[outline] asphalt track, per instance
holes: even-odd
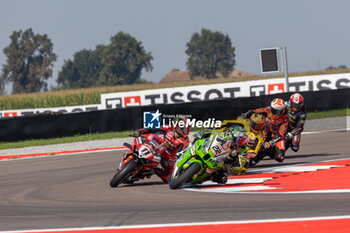
[[[104,152],[0,161],[0,231],[59,228],[120,226],[140,224],[155,224],[197,222],[289,218],[350,215],[350,193],[314,194],[234,194],[193,192],[181,190],[171,190],[156,177],[130,185],[123,185],[114,189],[110,188],[108,183],[115,171],[116,165],[120,160],[121,151]],[[302,135],[302,149],[297,153],[288,151],[286,160],[280,164],[271,160],[264,160],[255,168],[250,171],[265,169],[269,167],[281,166],[306,162],[315,162],[345,158],[350,158],[349,146],[350,142],[350,131]],[[343,179],[349,179],[348,175]]]

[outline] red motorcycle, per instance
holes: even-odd
[[[117,187],[120,183],[131,184],[141,179],[149,178],[155,173],[155,169],[161,161],[161,157],[159,152],[166,146],[165,133],[156,133],[154,134],[144,134],[134,138],[132,145],[125,143],[123,145],[129,148],[129,151],[123,155],[123,159],[119,165],[116,173],[113,177],[110,182],[110,187]]]

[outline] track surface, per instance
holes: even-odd
[[[350,194],[259,194],[232,194],[192,192],[181,190],[171,190],[155,176],[151,179],[139,182],[134,185],[122,185],[115,189],[110,188],[108,183],[115,171],[116,164],[120,161],[122,151],[96,153],[3,161],[0,161],[0,230],[18,230],[79,227],[114,226],[142,224],[150,224],[244,220],[346,215],[350,215]],[[265,160],[252,170],[305,162],[331,160],[341,158],[350,158],[349,146],[350,140],[350,132],[331,132],[319,134],[303,135],[301,150],[297,153],[288,151],[286,160],[281,164],[271,160]]]

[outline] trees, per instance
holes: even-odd
[[[345,65],[339,65],[338,67],[330,66],[325,69],[325,70],[329,70],[342,69],[347,69],[349,68]]]
[[[60,85],[64,88],[85,88],[90,87],[95,85],[99,75],[102,68],[101,57],[98,50],[85,50],[85,49],[75,53],[73,56],[74,57],[73,61],[69,59],[69,60],[64,61],[64,65],[58,75],[57,82]]]
[[[74,54],[73,60],[66,60],[58,76],[57,83],[64,88],[75,88],[82,87],[101,86],[131,84],[145,81],[140,78],[142,70],[151,71],[153,68],[150,62],[153,58],[151,54],[146,52],[140,42],[127,33],[120,32],[111,38],[110,44],[106,45],[98,45],[95,50],[82,50]]]
[[[188,69],[190,73],[191,79],[195,76],[203,76],[207,78],[215,78],[217,71],[221,72],[224,77],[227,77],[229,73],[234,68],[235,62],[235,48],[231,46],[231,41],[228,35],[225,35],[219,32],[212,32],[207,29],[202,29],[200,34],[194,33],[191,39],[187,44],[186,54],[190,56],[189,57],[186,63]]]
[[[45,81],[52,75],[53,62],[56,60],[56,55],[53,51],[53,45],[47,35],[34,34],[33,30],[30,28],[25,31],[14,31],[10,37],[11,41],[10,45],[3,50],[4,53],[7,57],[7,63],[3,65],[1,79],[3,83],[9,82],[9,81],[13,82],[13,94],[22,93],[38,92],[47,85]]]
[[[111,38],[111,43],[107,46],[105,46],[102,52],[102,63],[103,67],[99,77],[98,84],[101,85],[115,85],[130,84],[134,83],[140,79],[142,69],[144,68],[147,71],[152,71],[153,67],[151,64],[151,60],[154,60],[150,52],[147,53],[143,47],[140,42],[127,33],[120,32]]]

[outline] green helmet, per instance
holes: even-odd
[[[232,145],[235,145],[239,147],[244,145],[246,140],[248,136],[247,131],[243,128],[245,127],[239,126],[235,126],[231,128]]]

